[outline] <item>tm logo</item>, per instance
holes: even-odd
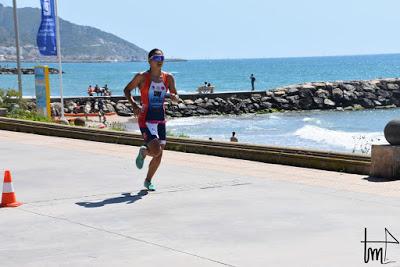
[[[395,263],[395,261],[388,261],[388,244],[395,245],[396,245],[400,244],[398,240],[391,234],[387,228],[385,228],[385,240],[383,241],[372,241],[368,240],[367,233],[367,228],[365,228],[364,239],[365,240],[360,242],[364,244],[364,261],[365,263],[369,263],[371,261],[377,261],[383,264]]]

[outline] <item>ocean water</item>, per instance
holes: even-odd
[[[187,135],[191,138],[207,140],[211,138],[215,141],[229,141],[232,131],[235,131],[240,143],[244,143],[275,146],[280,146],[318,150],[362,154],[369,155],[371,144],[387,144],[383,131],[386,124],[394,118],[400,118],[400,109],[390,109],[388,110],[374,110],[352,111],[311,111],[276,113],[259,115],[255,114],[249,114],[238,116],[213,116],[170,119],[167,123],[167,130],[176,135],[183,134]],[[127,126],[129,131],[140,133],[138,125],[132,123]]]
[[[232,131],[236,131],[240,142],[259,144],[296,147],[323,150],[368,154],[372,143],[384,143],[383,130],[386,124],[392,119],[400,117],[400,108],[391,110],[374,110],[351,112],[317,111],[279,113],[260,115],[228,116],[172,119],[167,124],[170,131],[177,134],[183,133],[193,138],[210,139],[228,141]],[[380,78],[400,77],[400,54],[396,55],[382,55],[302,58],[256,59],[218,60],[193,60],[185,62],[167,62],[164,69],[174,74],[176,78],[178,91],[182,93],[194,93],[196,88],[206,81],[216,85],[216,92],[249,90],[250,86],[249,76],[253,73],[256,77],[256,90],[266,90],[292,84],[314,81],[365,80]],[[64,63],[64,96],[86,95],[88,84],[102,86],[107,83],[115,95],[121,95],[124,87],[136,73],[147,69],[147,63],[132,62],[128,63]],[[0,75],[0,88],[17,88],[16,76]],[[34,95],[34,80],[32,76],[23,76],[24,95]],[[52,96],[58,95],[58,75],[51,75]],[[128,125],[129,131],[138,131],[137,125]],[[24,68],[35,64],[23,64]],[[56,63],[48,65],[52,67],[57,67]],[[16,64],[7,63],[10,67]]]
[[[385,125],[394,118],[400,118],[400,109],[391,109],[389,110],[370,110],[342,112],[336,111],[310,111],[277,113],[257,115],[252,113],[241,116],[226,116],[220,117],[216,116],[172,119],[167,122],[167,129],[175,134],[185,134],[193,138],[208,140],[211,136],[214,141],[229,141],[232,131],[235,131],[240,142],[254,144],[302,148],[362,154],[370,154],[370,144],[387,144],[383,132]],[[130,130],[138,130],[135,124]]]
[[[193,60],[185,62],[166,62],[164,69],[175,75],[178,89],[180,93],[194,93],[197,87],[201,85],[206,81],[215,85],[217,92],[250,90],[250,74],[254,74],[256,78],[256,90],[270,89],[286,85],[315,81],[356,80],[400,76],[400,54],[397,55],[384,55],[362,56],[330,57],[298,58],[256,59],[216,60]],[[128,62],[126,63],[63,63],[63,69],[65,73],[63,77],[64,96],[75,96],[86,95],[87,86],[98,84],[102,86],[107,83],[115,95],[122,95],[122,90],[135,74],[148,68],[148,64],[143,62]],[[17,78],[13,75],[0,75],[0,88],[17,88]],[[34,95],[34,76],[23,76],[23,95]],[[52,95],[59,95],[59,86],[58,75],[51,75],[51,81]],[[30,67],[36,65],[32,63],[24,63],[22,67]],[[16,66],[14,64],[0,62],[0,65]],[[57,67],[57,64],[47,64],[52,67]]]

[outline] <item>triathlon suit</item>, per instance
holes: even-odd
[[[151,80],[151,76],[150,72],[146,72],[142,74],[145,76],[145,81],[140,89],[142,106],[138,119],[139,127],[141,131],[143,137],[146,144],[155,139],[159,139],[161,144],[166,144],[166,128],[164,100],[168,90],[168,85],[167,78],[169,74],[162,72],[162,82],[157,83]]]

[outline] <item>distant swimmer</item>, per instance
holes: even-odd
[[[231,142],[238,142],[238,140],[236,136],[235,137],[236,133],[237,132],[232,132],[232,135],[230,139]]]
[[[251,81],[252,91],[256,90],[255,89],[255,83],[256,79],[254,75],[255,74],[251,74],[250,79]]]
[[[148,60],[150,67],[148,71],[137,74],[125,88],[124,91],[126,97],[132,106],[133,113],[138,116],[139,127],[146,145],[140,147],[139,152],[136,158],[136,165],[138,169],[142,169],[146,156],[152,157],[144,184],[147,189],[151,191],[155,191],[155,187],[152,181],[153,177],[157,170],[161,162],[163,151],[166,145],[166,126],[164,101],[168,91],[172,101],[177,102],[179,99],[175,85],[175,81],[172,75],[161,70],[164,62],[164,53],[159,49],[152,49],[148,55]],[[137,103],[131,95],[131,91],[139,86],[142,106]]]

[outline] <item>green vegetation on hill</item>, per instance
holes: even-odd
[[[147,51],[133,44],[114,35],[89,26],[82,26],[60,19],[61,39],[61,49],[64,60],[101,61],[109,61],[118,60],[122,61],[139,60],[146,60]],[[40,9],[36,8],[18,8],[20,31],[20,38],[22,51],[22,55],[25,60],[33,60],[40,59],[36,44],[36,37],[39,27],[41,19],[41,14]],[[6,7],[0,4],[0,59],[2,54],[7,59],[11,59],[15,54],[15,49],[13,17],[12,7]]]

